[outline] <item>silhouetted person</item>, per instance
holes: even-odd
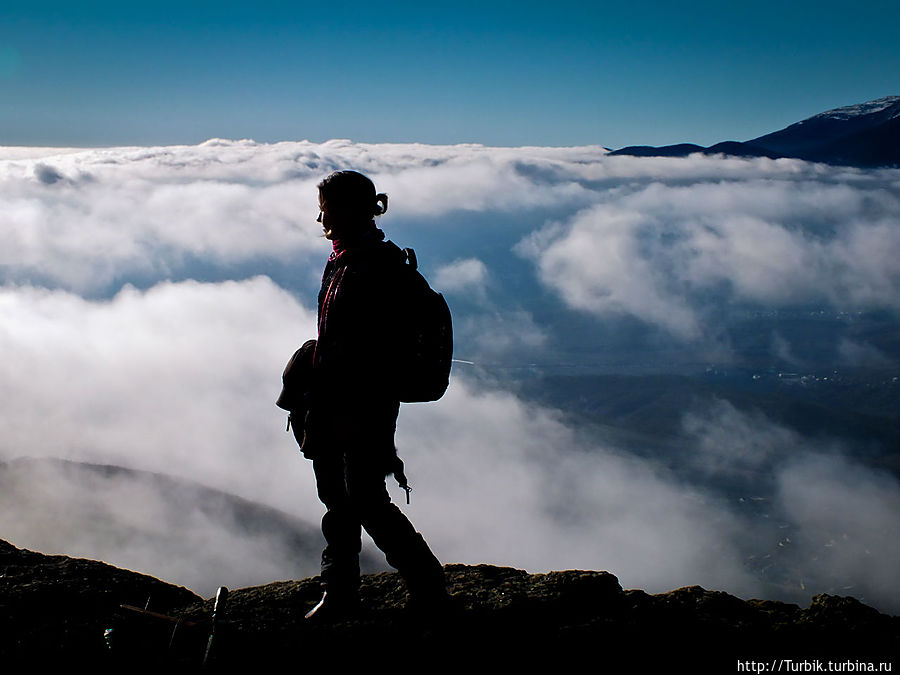
[[[318,298],[318,337],[312,357],[312,385],[302,444],[303,455],[312,459],[319,497],[327,509],[321,525],[327,543],[322,555],[321,577],[326,590],[321,601],[306,617],[352,613],[359,605],[361,525],[406,581],[412,604],[428,608],[442,604],[447,597],[442,567],[421,536],[389,497],[384,478],[392,472],[404,488],[406,480],[393,440],[400,403],[392,387],[392,368],[395,364],[396,330],[400,323],[397,312],[403,310],[397,294],[398,271],[405,259],[399,248],[384,241],[385,236],[373,219],[387,210],[387,195],[377,194],[373,183],[359,172],[341,171],[327,176],[318,186],[321,225],[334,247],[326,265]]]

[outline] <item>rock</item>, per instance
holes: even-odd
[[[105,657],[106,650],[103,633],[122,603],[149,607],[158,612],[167,612],[201,600],[198,596],[184,588],[168,584],[152,577],[114,567],[101,562],[56,555],[46,555],[17,548],[0,539],[0,660],[38,661],[59,658],[91,661]]]
[[[363,612],[330,622],[305,622],[304,613],[318,601],[321,591],[318,577],[232,590],[222,622],[216,627],[215,666],[231,669],[290,664],[302,669],[324,663],[339,668],[389,661],[402,670],[455,666],[470,669],[553,666],[642,671],[676,668],[690,672],[735,672],[738,660],[848,658],[869,663],[894,659],[900,646],[900,618],[886,616],[852,598],[817,595],[808,608],[767,600],[742,600],[723,592],[692,586],[654,595],[638,590],[623,590],[615,576],[607,572],[573,570],[534,574],[508,567],[457,564],[444,566],[453,603],[444,613],[426,615],[409,610],[404,583],[395,572],[364,575],[361,591]],[[86,662],[152,663],[184,669],[198,668],[204,658],[214,599],[202,600],[185,589],[101,563],[22,551],[4,543],[0,548],[4,574],[0,579],[0,603],[3,607],[3,659],[32,662],[34,655]],[[142,604],[150,594],[155,608],[181,622],[173,639],[174,620],[121,614],[118,603]],[[103,646],[102,630],[116,619],[124,639],[113,643],[112,653]]]

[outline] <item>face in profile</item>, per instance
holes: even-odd
[[[319,214],[316,221],[322,225],[324,235],[326,239],[331,240],[336,236],[334,218],[333,213],[330,212],[327,204],[320,193],[319,196]]]

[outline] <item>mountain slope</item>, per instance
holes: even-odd
[[[218,585],[247,585],[277,578],[295,578],[317,573],[323,543],[319,527],[284,512],[206,486],[160,474],[118,467],[60,460],[23,458],[0,464],[0,536],[21,546],[52,553],[65,552],[90,558],[108,560],[114,564],[174,580],[204,594],[211,594]],[[368,572],[385,568],[364,552],[362,563]]]
[[[900,119],[900,96],[891,96],[860,104],[830,110],[813,116],[778,131],[749,140],[747,144],[758,146],[785,156],[824,162],[872,166],[878,163],[895,163],[898,157],[897,124]]]
[[[900,165],[900,96],[889,96],[883,98],[827,111],[790,125],[783,129],[743,142],[727,141],[704,147],[686,143],[659,147],[645,146],[630,146],[613,151],[609,155],[681,157],[696,153],[711,155],[722,154],[733,156],[778,158],[787,157],[831,164],[868,168]]]

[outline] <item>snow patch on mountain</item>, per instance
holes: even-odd
[[[900,114],[900,96],[888,96],[882,98],[866,102],[842,107],[823,112],[810,118],[810,120],[819,119],[825,119],[846,120],[883,111],[893,106],[898,106],[892,118]]]

